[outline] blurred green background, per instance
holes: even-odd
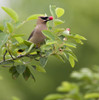
[[[78,58],[79,62],[77,63],[76,64],[75,68],[71,68],[69,63],[68,62],[64,64],[62,63],[58,60],[54,58],[50,57],[47,65],[45,69],[46,69],[47,73],[41,73],[33,71],[36,78],[36,82],[35,82],[31,79],[30,79],[27,81],[26,81],[20,76],[17,80],[13,80],[8,72],[8,69],[6,68],[0,68],[0,100],[18,100],[19,97],[20,99],[21,100],[43,100],[43,99],[46,95],[50,93],[54,93],[57,86],[59,86],[61,82],[66,80],[70,80],[70,76],[69,78],[70,73],[74,70],[77,70],[83,67],[90,67],[93,65],[99,65],[99,0],[0,0],[0,22],[1,24],[3,20],[2,20],[6,14],[3,13],[3,11],[1,11],[1,6],[11,7],[13,9],[19,14],[20,18],[21,21],[26,19],[29,16],[33,14],[46,13],[49,15],[50,15],[49,9],[49,5],[55,5],[59,7],[61,7],[65,9],[65,14],[61,19],[65,20],[65,22],[64,27],[68,27],[71,28],[71,32],[80,34],[87,38],[87,41],[84,41],[84,45],[83,46],[79,45],[77,46],[77,50],[74,50]],[[34,27],[35,21],[30,21],[32,22],[29,22],[20,28],[17,32],[18,33],[22,33],[26,34],[26,37],[23,37],[26,39],[32,31]],[[6,15],[6,19],[9,19],[8,15],[7,17]]]

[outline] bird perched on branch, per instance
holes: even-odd
[[[38,49],[39,46],[40,48],[41,43],[43,43],[46,37],[43,35],[42,30],[47,30],[47,25],[45,24],[49,21],[53,20],[53,17],[51,16],[47,17],[43,16],[39,16],[37,20],[36,27],[35,28],[30,35],[28,39],[28,41],[34,43]],[[19,53],[24,51],[25,50],[19,49],[18,51]]]
[[[33,43],[37,46],[44,42],[44,41],[46,37],[43,35],[42,30],[47,30],[47,26],[46,23],[51,20],[53,20],[53,17],[52,16],[48,17],[47,17],[42,16],[38,17],[37,23],[35,28],[32,32],[29,38],[28,37],[28,41],[32,42]]]

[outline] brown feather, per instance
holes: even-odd
[[[42,19],[39,17],[37,21],[37,24],[34,31],[32,32],[28,40],[33,43],[36,44],[44,42],[44,41],[46,37],[43,35],[42,30],[47,30],[46,22]]]
[[[28,42],[33,35],[35,30],[36,29],[34,29],[30,35],[28,39]]]

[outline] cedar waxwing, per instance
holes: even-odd
[[[28,41],[29,41],[37,45],[37,46],[44,42],[44,41],[46,37],[43,35],[42,30],[47,30],[47,24],[46,26],[47,21],[53,20],[53,17],[52,16],[48,17],[47,17],[42,16],[38,17],[37,23],[35,28],[32,32],[29,38],[28,37]]]
[[[53,20],[53,17],[51,16],[47,17],[43,16],[39,16],[37,20],[37,23],[35,28],[30,35],[28,39],[28,41],[29,41],[35,44],[37,48],[40,47],[40,44],[43,43],[46,37],[43,35],[42,30],[47,30],[47,24],[46,26],[47,21]],[[18,52],[20,53],[24,51],[25,50],[19,49]]]

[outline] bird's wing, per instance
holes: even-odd
[[[30,39],[33,35],[35,31],[35,28],[30,35],[28,39],[29,41]]]

